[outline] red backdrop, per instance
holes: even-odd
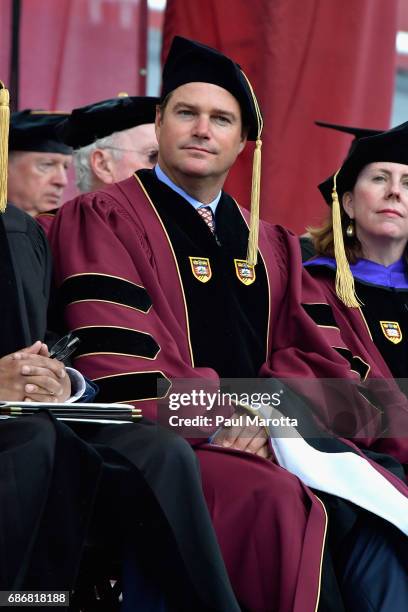
[[[10,57],[11,35],[11,17],[12,5],[11,0],[1,0],[0,11],[0,79],[4,82],[6,86],[9,86],[9,69]]]
[[[132,95],[145,94],[147,0],[21,0],[19,83],[19,108],[68,109],[99,100],[116,96],[118,92],[125,91]],[[9,52],[11,33],[11,10],[12,0],[1,0],[0,23],[1,46],[0,51],[0,79],[9,82]]]
[[[394,86],[397,2],[378,0],[270,0],[213,0],[199,1],[168,0],[165,18],[163,56],[167,53],[173,34],[183,35],[213,46],[235,59],[250,78],[260,101],[265,121],[263,155],[261,214],[266,220],[283,224],[300,233],[304,231],[305,225],[317,223],[327,211],[315,186],[338,167],[348,148],[350,137],[314,126],[315,119],[332,122],[381,129],[389,126]],[[249,202],[250,182],[250,156],[247,152],[231,173],[226,187],[244,206]]]
[[[124,91],[132,95],[145,94],[146,67],[147,0],[21,0],[19,60],[19,100],[18,109],[31,108],[68,111],[75,107],[112,97]],[[9,87],[12,0],[0,0],[0,79]],[[63,198],[68,199],[76,194],[73,169],[69,171],[70,181]]]

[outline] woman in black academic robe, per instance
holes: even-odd
[[[391,130],[357,141],[339,171],[319,186],[327,203],[332,205],[332,214],[322,227],[312,230],[317,256],[304,265],[324,289],[328,301],[332,306],[343,337],[353,354],[358,354],[370,365],[369,378],[395,378],[403,391],[408,395],[408,293],[407,245],[408,241],[408,127],[406,123]],[[393,444],[391,433],[386,443],[400,462],[407,464],[408,430],[408,411],[401,402],[400,410],[394,411],[393,422],[387,424],[400,439]],[[390,419],[391,398],[381,408],[385,419]]]
[[[408,224],[408,128],[404,124],[398,128],[357,142],[336,177],[335,185],[340,202],[341,236],[348,264],[344,265],[339,247],[335,248],[335,235],[333,220],[336,214],[335,205],[331,216],[323,227],[313,230],[313,234],[317,257],[306,263],[306,267],[315,278],[330,279],[336,283],[337,294],[348,307],[360,308],[372,340],[395,378],[408,378],[408,273],[407,260]],[[351,272],[357,301],[348,302],[342,289],[348,266]],[[327,202],[332,203],[333,176],[319,186]]]

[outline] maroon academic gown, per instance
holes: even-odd
[[[178,229],[185,224],[196,244],[187,255],[205,258],[204,246],[208,245],[215,283],[220,276],[214,238],[194,210],[166,186],[159,183],[150,171],[142,171],[129,179],[99,192],[83,195],[64,205],[55,219],[50,235],[55,261],[56,280],[68,327],[82,334],[82,352],[74,365],[99,385],[102,393],[101,400],[135,402],[149,418],[156,418],[157,379],[186,378],[218,379],[219,375],[232,377],[279,376],[290,378],[325,375],[358,378],[347,360],[331,346],[344,346],[337,329],[327,328],[328,340],[302,306],[302,271],[297,238],[280,227],[262,226],[260,234],[261,263],[256,269],[263,288],[254,283],[251,290],[257,298],[253,303],[255,321],[244,343],[258,356],[252,363],[248,354],[235,357],[240,345],[236,343],[234,321],[224,320],[228,335],[214,317],[209,324],[206,318],[197,319],[197,309],[191,309],[191,297],[201,284],[181,261],[183,245]],[[228,571],[239,602],[253,612],[311,612],[316,611],[320,595],[322,561],[327,528],[327,514],[322,501],[295,476],[274,462],[246,453],[210,445],[202,439],[193,443],[201,465],[204,491]],[[247,228],[237,205],[224,193],[216,211],[225,206],[243,237],[237,258],[244,259],[247,239]],[[206,350],[200,329],[213,338],[213,325],[221,338],[210,356],[202,357]],[[405,492],[402,483],[378,467],[399,491]],[[246,304],[245,286],[237,280],[241,303]],[[213,305],[203,290],[203,302],[210,311]],[[225,344],[231,351],[230,361],[224,360]],[[231,275],[224,284],[228,285],[235,273],[231,259]],[[202,353],[199,359],[195,350],[198,345]],[[237,317],[242,314],[234,301]],[[317,297],[311,289],[312,300]]]

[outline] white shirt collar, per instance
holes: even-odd
[[[173,182],[163,171],[157,163],[154,169],[157,178],[177,193],[193,206],[196,209],[202,206],[209,206],[215,216],[216,209],[218,204],[221,197],[221,190],[213,201],[207,204],[200,202],[191,196]]]

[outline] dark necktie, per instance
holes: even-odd
[[[215,231],[215,227],[214,218],[212,210],[210,206],[200,206],[197,210],[197,211],[210,229],[213,234]]]

